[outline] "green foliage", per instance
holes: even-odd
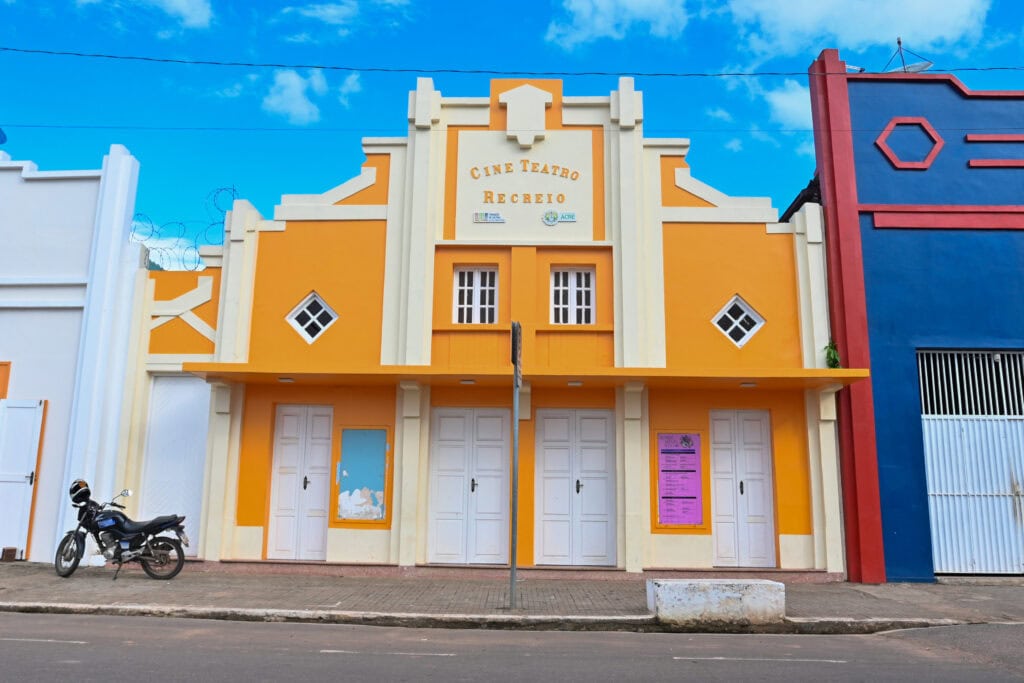
[[[826,359],[826,365],[830,368],[842,368],[839,353],[836,345],[834,341],[830,340],[829,344],[824,348]]]

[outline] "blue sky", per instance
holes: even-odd
[[[880,72],[894,53],[898,35],[907,49],[936,63],[932,71],[953,71],[972,89],[1024,89],[1024,11],[1019,0],[530,0],[509,3],[454,0],[344,0],[317,3],[204,0],[0,0],[0,48],[138,56],[179,60],[278,64],[274,67],[196,65],[60,56],[1,50],[0,126],[9,138],[0,147],[15,159],[35,161],[41,170],[97,168],[111,143],[125,144],[142,163],[136,210],[149,218],[163,240],[219,242],[217,205],[230,206],[218,188],[232,188],[269,218],[281,195],[323,192],[358,174],[362,162],[361,137],[405,135],[407,96],[419,75],[429,75],[445,96],[484,96],[491,75],[444,73],[451,69],[511,72],[606,72],[608,76],[564,76],[566,95],[605,95],[617,86],[617,75],[668,73],[774,73],[755,76],[636,76],[636,87],[645,94],[645,134],[650,137],[688,137],[691,141],[690,163],[696,177],[731,195],[770,196],[781,212],[814,173],[806,70],[820,50],[835,47],[849,64]],[[308,64],[343,68],[310,69]]]

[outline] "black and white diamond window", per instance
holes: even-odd
[[[337,320],[338,314],[325,303],[314,291],[308,296],[287,316],[287,320],[306,341],[311,344],[328,328]]]
[[[738,347],[744,346],[760,329],[766,321],[753,308],[737,294],[719,311],[713,319],[713,324]]]

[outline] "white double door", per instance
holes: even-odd
[[[14,547],[18,558],[24,558],[26,551],[28,531],[36,474],[35,469],[40,443],[40,436],[43,414],[43,400],[0,400],[0,547]]]
[[[616,505],[614,415],[612,411],[598,410],[538,410],[537,416],[536,450],[535,561],[538,565],[614,566],[616,562]]]
[[[776,567],[770,416],[764,411],[711,411],[711,434],[712,506],[714,561],[715,566]]]
[[[326,532],[328,527],[333,410],[331,406],[308,405],[279,405],[276,412],[274,439],[274,454],[267,559],[306,560],[326,560]]]
[[[461,564],[506,564],[509,560],[509,517],[511,432],[509,411],[504,409],[466,408],[438,408],[433,410],[431,427],[428,557],[430,563]]]

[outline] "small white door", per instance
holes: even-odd
[[[463,564],[506,564],[509,560],[509,520],[510,418],[508,410],[497,409],[440,408],[433,410],[431,432],[428,561],[434,563]]]
[[[613,566],[616,561],[616,523],[614,441],[614,417],[612,411],[590,410],[543,410],[537,412],[535,511],[535,564]]]
[[[328,519],[332,433],[333,427],[333,408],[329,406],[307,405],[282,405],[277,408],[274,437],[275,441],[267,555],[268,559],[325,560]]]
[[[36,474],[35,469],[40,440],[44,401],[0,400],[0,547],[14,547],[18,558],[23,559],[26,549],[31,506]]]
[[[769,414],[764,411],[711,411],[712,511],[714,558],[715,566],[776,567],[772,467]]]
[[[139,501],[139,519],[144,520],[170,514],[185,515],[185,529],[191,543],[185,550],[186,556],[197,556],[202,540],[200,529],[204,484],[211,387],[205,380],[191,376],[158,376],[153,379],[150,396],[145,456]]]

